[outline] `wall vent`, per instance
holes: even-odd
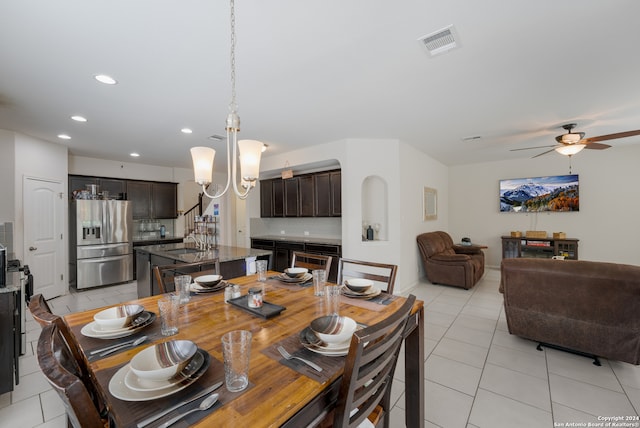
[[[451,25],[445,28],[421,37],[418,40],[427,50],[431,56],[434,56],[445,53],[455,48],[460,46],[458,39],[457,33],[453,25]]]

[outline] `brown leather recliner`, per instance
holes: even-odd
[[[480,280],[484,272],[484,253],[480,248],[471,246],[454,245],[452,239],[448,233],[441,231],[419,234],[417,240],[426,273],[427,278],[431,283],[449,285],[470,289]]]

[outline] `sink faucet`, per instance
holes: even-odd
[[[196,245],[197,248],[200,249],[204,249],[205,246],[203,242],[197,238],[192,234],[190,234],[185,237],[185,244],[188,239],[192,239]]]

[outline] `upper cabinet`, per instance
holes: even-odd
[[[178,217],[177,208],[177,183],[138,181],[127,181],[128,200],[132,201],[133,219],[169,219]]]
[[[273,179],[260,181],[261,217],[341,217],[341,173],[339,169],[325,172],[301,175],[288,179]]]
[[[87,185],[99,185],[99,192],[108,192],[109,198],[116,199],[126,199],[133,202],[131,203],[133,219],[169,219],[178,217],[177,206],[177,183],[147,181],[73,175],[69,175],[69,190],[70,198],[74,190],[85,190]]]

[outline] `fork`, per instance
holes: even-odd
[[[291,355],[286,349],[281,346],[278,346],[277,348],[280,354],[287,360],[296,359],[306,364],[320,373],[323,369],[321,367],[316,364],[312,362],[296,356]]]

